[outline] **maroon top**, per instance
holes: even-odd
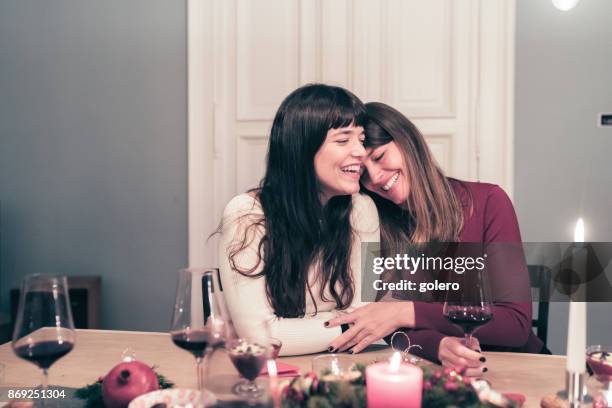
[[[515,211],[509,198],[499,186],[487,183],[467,182],[449,179],[454,190],[464,207],[464,224],[461,234],[460,242],[507,243],[521,243],[521,237]],[[496,303],[493,307],[494,319],[479,329],[474,335],[479,341],[484,350],[495,350],[518,351],[537,353],[541,351],[543,343],[532,331],[532,302],[517,302],[515,303]],[[415,313],[415,328],[405,330],[411,343],[420,345],[423,349],[412,348],[410,352],[433,361],[438,361],[438,350],[440,341],[447,336],[463,336],[462,331],[446,319],[443,315],[441,303],[428,303],[416,301],[414,305]],[[529,278],[525,260],[521,249],[519,256],[514,258],[511,278],[515,285],[529,286]]]

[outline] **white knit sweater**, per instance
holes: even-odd
[[[229,262],[228,249],[237,242],[241,242],[245,227],[262,216],[263,211],[258,201],[249,194],[240,194],[232,199],[225,208],[222,223],[223,227],[219,247],[219,259],[223,291],[229,311],[239,334],[245,336],[246,327],[256,321],[265,320],[269,322],[271,335],[282,340],[281,355],[291,355],[315,353],[326,350],[332,340],[341,334],[341,328],[325,328],[324,323],[343,311],[337,311],[334,301],[322,301],[319,297],[320,282],[316,280],[315,267],[311,266],[309,273],[312,292],[315,297],[318,313],[313,316],[315,306],[310,296],[306,296],[306,313],[304,318],[280,318],[276,316],[266,297],[265,277],[253,278],[244,276],[232,269]],[[351,224],[354,231],[350,261],[350,265],[355,285],[354,299],[348,311],[361,305],[361,242],[379,242],[379,222],[376,207],[370,197],[356,193],[353,197],[353,207],[351,215]],[[257,228],[249,246],[235,256],[236,265],[242,270],[249,269],[256,264],[258,257],[257,253],[259,243],[264,234],[264,226]],[[263,261],[253,273],[259,273],[263,268]],[[326,298],[331,299],[328,288]]]

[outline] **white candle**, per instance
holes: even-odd
[[[269,380],[270,394],[272,399],[273,407],[278,408],[281,406],[281,396],[277,372],[277,368],[275,360],[269,359],[267,362],[267,367],[269,376]]]
[[[420,408],[422,397],[422,370],[417,366],[401,363],[401,356],[397,351],[389,363],[383,362],[370,365],[366,369],[366,384],[367,404],[368,408]]]
[[[567,357],[566,368],[568,372],[577,373],[583,373],[585,369],[586,335],[586,302],[577,302],[571,301],[569,307],[567,347]],[[574,236],[574,241],[579,243],[584,241],[584,225],[581,217],[576,224]],[[576,252],[581,252],[585,248],[578,247]],[[581,265],[582,269],[587,265]]]
[[[575,373],[583,373],[585,370],[586,334],[586,302],[570,302],[567,347],[567,371]]]

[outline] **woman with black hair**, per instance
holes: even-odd
[[[281,355],[316,353],[328,349],[330,342],[341,333],[340,327],[328,328],[324,324],[339,312],[360,305],[360,249],[362,241],[378,241],[378,218],[375,205],[369,197],[359,194],[359,180],[365,155],[364,132],[366,117],[364,105],[355,95],[342,88],[318,84],[298,88],[283,101],[274,119],[270,135],[265,175],[258,188],[234,197],[225,208],[222,221],[219,260],[224,294],[238,334],[245,336],[247,323],[264,319],[270,323],[272,334],[283,342]]]

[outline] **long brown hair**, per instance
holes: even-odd
[[[416,245],[432,242],[458,242],[463,225],[463,208],[448,179],[437,164],[421,133],[413,123],[401,113],[388,105],[378,102],[366,103],[366,108],[369,120],[365,128],[366,138],[366,146],[375,148],[394,141],[402,154],[407,171],[410,191],[405,209],[373,193],[368,193],[374,200],[379,211],[381,232],[381,239],[385,252],[396,252],[407,245]]]

